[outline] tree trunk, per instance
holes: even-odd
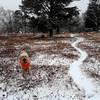
[[[52,37],[53,37],[53,30],[52,23],[53,11],[53,0],[50,0],[50,7],[49,20],[50,27],[49,32],[49,36]]]
[[[26,34],[27,29],[26,31],[26,21],[25,23],[25,27],[24,25],[25,30],[24,30]]]
[[[58,25],[56,29],[57,34],[61,33],[60,32],[60,29]]]
[[[53,29],[50,29],[49,32],[49,37],[53,37]]]

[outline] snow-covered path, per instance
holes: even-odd
[[[83,41],[85,39],[81,38],[77,38],[77,40],[73,43],[71,44],[73,48],[74,47],[80,54],[80,55],[79,59],[75,61],[71,64],[70,65],[69,74],[72,78],[77,86],[81,89],[84,90],[86,97],[86,98],[94,96],[95,88],[91,80],[86,77],[82,72],[80,68],[80,67],[85,59],[88,57],[88,54],[84,51],[77,47],[78,43]]]

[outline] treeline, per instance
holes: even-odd
[[[54,32],[59,34],[59,33],[63,31],[72,32],[92,31],[99,31],[100,29],[100,4],[99,0],[90,0],[90,2],[87,11],[81,16],[79,15],[79,11],[77,7],[70,7],[69,4],[76,0],[22,0],[21,6],[20,4],[19,6],[20,10],[13,11],[9,10],[5,10],[5,9],[1,7],[0,10],[0,33],[10,33],[14,32],[19,33],[30,33],[28,32],[36,33],[38,32],[49,33],[49,36],[52,37]]]

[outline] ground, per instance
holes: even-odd
[[[0,95],[0,100],[99,100],[100,98],[100,33],[95,33],[91,32],[93,33],[63,33],[62,35],[56,36],[55,34],[54,38],[48,38],[46,37],[42,38],[38,36],[31,36],[33,35],[25,36],[18,36],[14,35],[4,36],[0,36]],[[31,59],[31,63],[30,74],[27,74],[27,80],[25,80],[22,76],[22,71],[18,63],[18,57],[22,48],[28,48],[29,50],[29,55]]]

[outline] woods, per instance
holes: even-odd
[[[64,26],[67,22],[72,20],[74,16],[75,17],[78,16],[79,13],[76,7],[66,7],[68,6],[70,2],[71,2],[73,1],[69,0],[66,2],[66,0],[61,1],[55,0],[41,0],[43,1],[39,0],[37,1],[35,0],[23,0],[22,3],[22,5],[20,5],[21,10],[24,15],[23,16],[25,19],[26,20],[30,21],[28,23],[25,21],[27,25],[26,25],[25,26],[25,30],[28,24],[29,25],[31,25],[28,27],[32,27],[32,29],[36,27],[37,27],[37,30],[42,32],[44,33],[49,32],[49,36],[52,37],[53,35],[53,30],[56,30],[57,33],[60,33],[60,28],[63,27],[64,27]],[[36,18],[35,16],[36,14]]]
[[[89,2],[88,10],[86,12],[85,25],[86,28],[92,28],[93,31],[98,31],[100,28],[100,4],[98,0],[91,0],[90,4]]]
[[[62,32],[75,32],[92,31],[99,31],[100,29],[100,2],[97,0],[90,0],[90,2],[88,6],[87,11],[81,15],[79,10],[76,6],[72,7],[69,6],[71,2],[77,1],[75,0],[62,0],[64,1],[58,0],[37,0],[22,0],[21,4],[19,6],[20,9],[15,11],[7,10],[5,10],[2,6],[0,9],[0,22],[1,26],[0,27],[0,33],[5,33],[3,32],[10,33],[14,32],[19,33],[36,33],[41,32],[46,34],[49,33],[49,36],[52,37],[54,33],[56,33],[58,34]]]
[[[53,31],[56,31],[56,33],[60,33],[60,29],[63,28],[65,28],[69,30],[70,25],[74,23],[74,24],[78,23],[73,20],[76,20],[74,19],[79,17],[79,12],[77,8],[78,7],[68,7],[68,5],[73,1],[71,0],[67,0],[67,3],[66,0],[61,1],[55,0],[41,0],[43,1],[39,0],[38,1],[34,0],[22,0],[22,4],[18,7],[20,7],[20,10],[16,10],[12,15],[13,17],[13,21],[11,22],[15,25],[12,27],[14,27],[14,30],[11,30],[15,32],[20,32],[20,31],[24,33],[29,32],[34,32],[36,31],[45,33],[49,32],[49,36],[52,37],[53,35]],[[14,26],[16,26],[15,28]]]

